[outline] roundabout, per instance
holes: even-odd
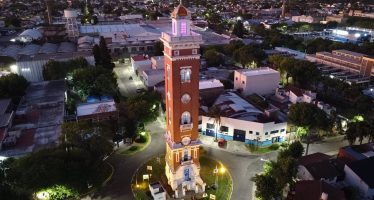
[[[233,184],[231,176],[229,172],[225,166],[221,163],[203,154],[200,158],[200,167],[201,177],[206,184],[206,190],[204,194],[198,196],[192,195],[184,197],[184,199],[190,198],[191,199],[208,199],[213,196],[217,199],[223,200],[227,200],[231,199]],[[132,178],[131,183],[131,188],[135,199],[142,200],[153,199],[149,187],[149,183],[160,182],[163,187],[166,191],[166,196],[172,198],[173,193],[170,186],[167,184],[167,180],[164,174],[165,166],[165,162],[164,155],[160,155],[152,158],[147,161],[140,166],[135,173]]]

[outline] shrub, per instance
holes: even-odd
[[[270,146],[269,147],[270,150],[278,150],[280,146],[281,145],[274,143],[276,144],[273,144]]]

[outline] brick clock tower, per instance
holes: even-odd
[[[172,21],[172,32],[162,32],[161,40],[164,45],[165,75],[166,111],[166,152],[165,161],[166,159],[165,173],[169,184],[175,193],[176,197],[180,197],[185,195],[187,191],[193,191],[197,194],[205,191],[205,184],[200,176],[199,147],[201,143],[198,138],[199,87],[200,45],[202,42],[202,36],[191,31],[190,24],[190,14],[186,8],[181,4],[171,13]]]

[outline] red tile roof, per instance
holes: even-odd
[[[148,58],[142,55],[136,55],[138,56],[133,56],[131,57],[133,61],[139,61],[148,60]]]
[[[324,193],[328,195],[328,200],[346,200],[344,192],[322,181],[300,181],[296,183],[295,188],[295,194],[294,198],[291,199],[296,200],[321,200],[322,193]]]

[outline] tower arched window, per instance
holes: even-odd
[[[181,69],[180,73],[181,75],[181,81],[182,83],[186,82],[190,82],[191,78],[191,73],[192,73],[191,69]]]
[[[189,112],[186,111],[182,113],[181,120],[181,124],[190,124],[191,122],[191,116]]]

